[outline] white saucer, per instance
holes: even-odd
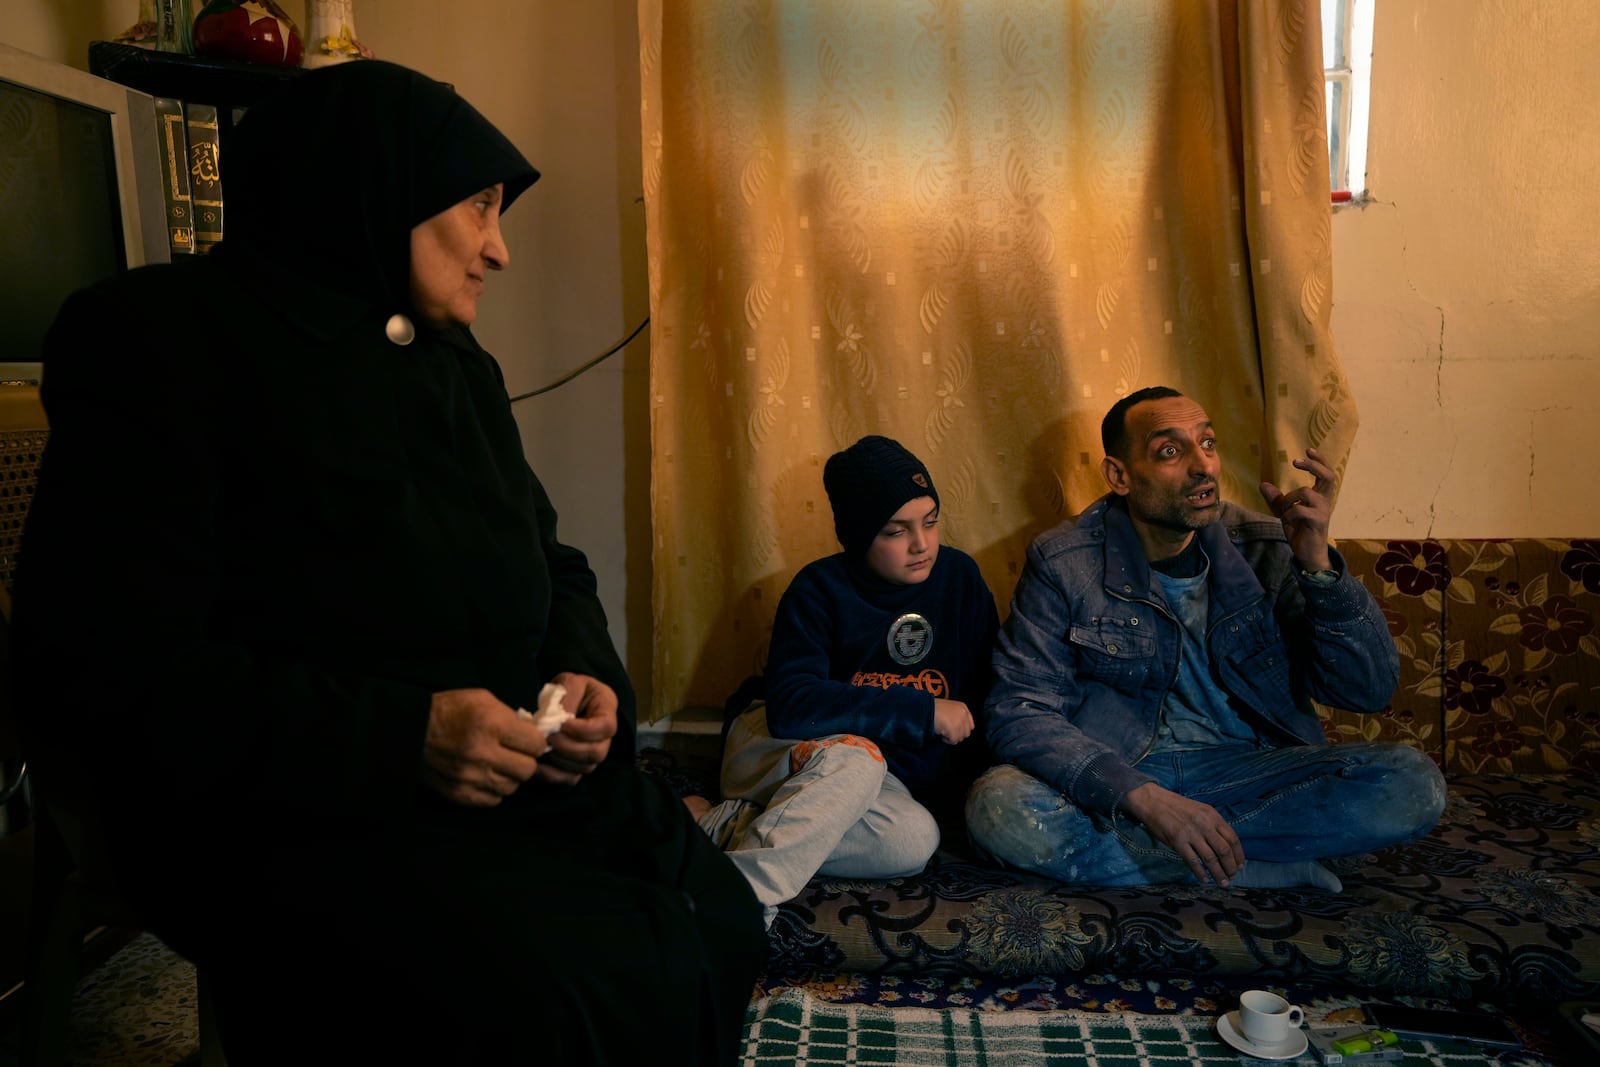
[[[1216,1024],[1218,1033],[1227,1044],[1249,1056],[1272,1060],[1292,1059],[1304,1053],[1309,1045],[1308,1038],[1304,1030],[1296,1029],[1280,1044],[1273,1046],[1258,1046],[1245,1037],[1239,1028],[1238,1011],[1231,1011],[1219,1017]]]

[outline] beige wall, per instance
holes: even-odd
[[[1600,536],[1600,468],[1595,443],[1600,371],[1600,233],[1593,192],[1600,165],[1600,91],[1593,64],[1600,47],[1600,4],[1578,0],[1377,0],[1375,12],[1368,204],[1335,212],[1333,329],[1361,412],[1361,424],[1334,527],[1343,536]]]
[[[1368,204],[1336,212],[1334,330],[1363,417],[1334,529],[1340,536],[1600,536],[1600,478],[1590,423],[1600,385],[1600,241],[1590,189],[1600,168],[1600,91],[1591,60],[1600,53],[1600,6],[1585,0],[1381,0],[1376,6]],[[441,4],[419,0],[356,0],[357,29],[377,53],[453,82],[524,150],[546,176],[506,218],[513,267],[492,285],[477,332],[503,362],[513,392],[540,386],[614,343],[647,313],[639,156],[637,40],[633,2]],[[647,346],[641,341],[570,385],[517,406],[528,454],[562,512],[562,537],[590,553],[615,633],[641,690],[648,689],[650,619]],[[0,29],[5,42],[83,67],[86,41],[111,35],[134,19],[136,0],[14,0]],[[304,25],[304,0],[287,0],[284,7]]]

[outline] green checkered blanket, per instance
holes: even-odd
[[[1197,1065],[1264,1065],[1266,1061],[1241,1055],[1217,1037],[1211,1017],[1072,1011],[986,1011],[962,1009],[887,1008],[858,1004],[831,1004],[795,988],[752,1002],[740,1067],[801,1067],[808,1064],[898,1067],[1169,1067]],[[1479,1064],[1548,1064],[1542,1057],[1505,1054],[1496,1060],[1480,1050],[1407,1043],[1403,1067],[1467,1067]],[[1293,1067],[1319,1063],[1310,1051],[1289,1063]]]

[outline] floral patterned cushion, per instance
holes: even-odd
[[[1350,568],[1380,602],[1401,655],[1401,682],[1388,710],[1374,717],[1324,708],[1329,740],[1396,740],[1413,744],[1432,754],[1448,774],[1561,772],[1573,769],[1600,771],[1600,588],[1600,540],[1526,539],[1411,541],[1343,541],[1338,545]]]
[[[1329,863],[1345,884],[1343,892],[1168,886],[1109,889],[1075,887],[940,855],[919,876],[879,883],[815,880],[797,899],[782,905],[771,932],[770,974],[828,971],[905,974],[1093,974],[1182,976],[1245,975],[1341,984],[1374,991],[1511,1002],[1592,998],[1600,991],[1600,781],[1592,776],[1493,776],[1455,779],[1441,824],[1423,840]]]
[[[781,909],[772,931],[771,973],[828,970],[891,973],[1250,975],[1343,983],[1380,992],[1505,1000],[1584,999],[1600,994],[1600,580],[1600,540],[1525,539],[1341,540],[1348,567],[1380,601],[1401,656],[1401,682],[1388,709],[1374,716],[1323,708],[1329,741],[1390,740],[1416,745],[1440,762],[1452,786],[1440,826],[1420,841],[1330,863],[1345,885],[1339,895],[1303,890],[1222,890],[1191,885],[1101,889],[1074,887],[941,855],[920,876],[888,882],[850,883],[819,879]]]
[[[1388,709],[1376,716],[1323,707],[1323,727],[1330,741],[1392,741],[1409,743],[1430,754],[1442,766],[1444,746],[1437,675],[1444,635],[1441,589],[1448,583],[1444,549],[1433,542],[1391,542],[1358,540],[1338,542],[1351,573],[1374,595],[1384,613],[1399,653],[1402,679]]]
[[[1600,609],[1600,541],[1525,540],[1445,543],[1450,580],[1445,590],[1446,641],[1441,682],[1447,773],[1533,773],[1573,769],[1600,772],[1600,637],[1595,631]]]

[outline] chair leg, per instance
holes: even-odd
[[[81,882],[73,872],[73,863],[65,843],[53,822],[47,818],[35,822],[32,891],[24,965],[24,984],[22,994],[21,1067],[57,1067],[65,1062],[73,997],[81,972]]]
[[[196,967],[197,996],[200,1052],[200,1067],[226,1067],[226,1060],[221,1040],[215,1004],[214,992],[209,989],[205,972]]]

